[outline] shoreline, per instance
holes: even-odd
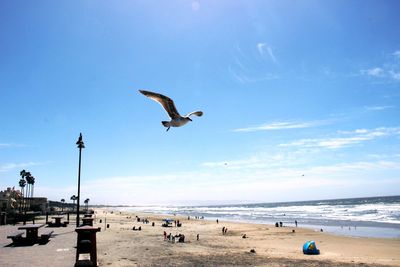
[[[322,229],[327,232],[341,236],[358,237],[381,238],[386,238],[393,239],[400,238],[400,224],[381,222],[355,221],[343,220],[330,220],[329,222],[321,223],[317,222],[313,223],[305,223],[299,222],[299,227],[315,230],[316,231]],[[282,218],[277,218],[276,222],[263,220],[249,219],[226,217],[205,216],[205,220],[215,221],[216,219],[240,223],[244,223],[268,225],[272,227],[275,223],[281,220],[285,226],[291,227],[295,227],[294,221],[282,220]],[[157,214],[169,217],[173,216],[173,208],[169,212],[161,213],[146,210],[145,207],[138,206],[134,207],[122,207],[117,206],[115,207],[108,207],[103,209],[117,210],[124,212]],[[185,214],[176,212],[176,216],[193,216],[193,214]]]

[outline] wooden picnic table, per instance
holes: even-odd
[[[36,241],[38,238],[38,229],[45,226],[45,224],[31,224],[29,225],[25,225],[18,227],[18,230],[26,230],[26,239],[30,241]]]
[[[61,219],[65,217],[62,215],[57,215],[55,216],[50,217],[55,220],[55,225],[57,226],[61,226]]]

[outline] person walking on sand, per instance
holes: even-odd
[[[222,229],[222,234],[226,233],[225,232],[225,225]]]
[[[219,221],[219,220],[217,219],[216,221],[218,225]]]
[[[197,234],[197,241],[199,241],[199,234]]]
[[[224,234],[227,234],[227,228],[226,226]]]
[[[164,234],[164,240],[168,239],[167,238],[167,234],[165,230],[163,234]]]
[[[298,223],[296,219],[295,221],[295,225],[297,228]]]

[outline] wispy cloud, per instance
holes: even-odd
[[[392,70],[390,71],[389,72],[389,73],[392,79],[397,80],[399,80],[400,82],[400,71],[398,72],[396,72]]]
[[[276,154],[264,153],[237,160],[227,160],[228,166],[225,161],[215,162],[204,162],[199,169],[193,169],[189,171],[175,171],[158,175],[154,174],[100,177],[95,179],[85,180],[81,186],[82,194],[92,199],[95,203],[147,205],[152,204],[181,204],[189,199],[220,203],[224,201],[236,199],[239,194],[242,200],[252,199],[256,201],[265,201],[265,195],[269,197],[268,201],[277,201],[279,196],[291,194],[295,188],[301,198],[307,198],[307,189],[332,190],[331,186],[340,186],[348,191],[350,186],[373,186],[387,182],[392,184],[394,177],[400,168],[399,157],[391,157],[363,161],[311,164],[297,164],[293,161],[303,160],[293,154]],[[57,189],[50,187],[42,187],[38,185],[37,192],[52,199],[58,199],[60,195],[70,196],[75,193],[73,185]],[[384,172],[390,173],[384,179],[370,179]],[[165,188],[173,188],[174,194],[169,190]],[[154,197],[148,198],[142,196],[151,195]],[[191,201],[191,205],[199,203]],[[110,195],[114,196],[111,200]]]
[[[400,66],[399,62],[400,56],[400,50],[398,50],[391,54],[390,53],[390,58],[385,60],[380,66],[360,70],[360,74],[363,75],[378,79],[385,79],[394,82],[400,81]]]
[[[9,147],[12,145],[10,144],[4,143],[0,143],[0,148]]]
[[[232,131],[237,132],[251,132],[260,131],[281,130],[291,129],[308,128],[315,127],[328,124],[331,122],[327,121],[315,121],[301,122],[285,121],[268,123],[256,126],[235,129]]]
[[[1,164],[0,167],[0,172],[7,172],[14,169],[21,168],[25,168],[33,166],[48,164],[50,162],[27,162],[23,163],[9,163]]]
[[[372,140],[383,137],[396,135],[400,134],[400,127],[380,127],[382,128],[371,129],[373,130],[363,129],[359,129],[352,131],[342,131],[338,132],[341,136],[337,137],[323,138],[307,139],[303,139],[297,140],[289,143],[283,144],[278,145],[282,147],[292,146],[311,147],[315,147],[331,149],[337,149],[354,145],[359,144],[363,142]]]
[[[259,82],[267,80],[274,80],[279,78],[279,76],[275,74],[270,73],[266,73],[259,75],[254,76],[248,75],[247,75],[245,71],[241,70],[237,70],[235,71],[230,65],[228,69],[230,71],[229,72],[235,80],[243,84],[250,83]]]
[[[386,105],[388,106],[366,106],[365,109],[369,111],[380,111],[388,109],[391,109],[395,107],[396,106],[390,105]]]
[[[282,163],[282,165],[271,166],[270,164],[259,165],[261,159],[252,158],[232,162],[238,165],[230,170],[229,166],[232,161],[228,161],[228,166],[224,165],[207,163],[203,165],[211,169],[203,172],[219,172],[219,176],[214,180],[218,183],[213,184],[213,189],[220,188],[231,192],[238,192],[242,196],[248,194],[256,198],[264,196],[268,191],[268,194],[276,194],[275,198],[282,194],[288,194],[294,189],[301,194],[305,193],[300,189],[318,189],[318,191],[329,190],[334,186],[348,189],[352,187],[359,188],[378,185],[382,186],[382,183],[395,184],[399,184],[396,174],[400,168],[400,162],[396,160],[352,161],[345,162],[305,165],[297,165]],[[387,173],[386,178],[378,181],[370,178],[383,173]],[[253,163],[259,164],[255,167]],[[229,177],[225,180],[223,177]]]
[[[400,169],[400,162],[396,161],[362,161],[358,162],[341,163],[328,166],[319,166],[313,167],[308,170],[309,172],[317,175],[335,172],[338,173],[347,173],[353,171],[360,171],[383,170],[393,170]]]
[[[255,155],[238,160],[231,160],[211,162],[203,162],[202,166],[208,169],[217,169],[221,170],[221,175],[230,175],[234,173],[246,177],[250,180],[263,180],[267,177],[283,178],[300,177],[306,173],[308,177],[312,176],[319,177],[322,175],[326,176],[331,174],[338,175],[346,175],[350,172],[359,172],[375,170],[393,170],[400,169],[400,165],[399,156],[395,155],[380,155],[372,157],[365,161],[354,161],[340,162],[328,164],[315,164],[315,158],[311,157],[309,153],[293,152],[289,153],[280,153],[273,155],[267,154],[259,155]]]
[[[384,73],[384,70],[383,69],[379,67],[377,67],[373,68],[359,71],[361,72],[361,74],[372,76],[375,77],[382,77]]]
[[[277,60],[275,56],[271,47],[265,43],[258,43],[257,46],[258,52],[262,55],[268,54],[268,55],[273,62],[276,63],[277,63]]]
[[[15,147],[23,147],[26,146],[22,144],[6,143],[0,143],[0,148],[4,148]]]
[[[271,61],[276,64],[276,58],[271,48],[263,43],[259,43],[257,46],[258,53],[262,56],[268,57],[268,61],[264,60],[260,61],[260,57],[258,54],[254,55],[254,46],[250,51],[244,50],[238,45],[235,46],[232,57],[233,61],[228,67],[228,71],[231,77],[236,81],[243,84],[259,82],[270,80],[278,79],[280,77],[275,72],[270,69],[274,67],[270,63]]]
[[[278,162],[283,159],[279,157],[275,157],[275,160],[272,159],[272,157],[256,156],[251,157],[246,159],[236,160],[219,161],[215,162],[206,162],[202,163],[202,166],[207,167],[215,168],[222,167],[228,169],[241,169],[245,168],[249,169],[262,168],[270,167],[272,166],[272,162]]]
[[[398,50],[394,52],[393,55],[395,58],[400,59],[400,50]]]

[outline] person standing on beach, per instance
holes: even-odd
[[[223,227],[222,230],[222,234],[226,233],[225,232],[225,227]]]
[[[225,228],[225,230],[224,234],[227,234],[227,228]]]
[[[197,241],[199,241],[199,234],[197,234]]]
[[[165,230],[164,232],[164,240],[168,239],[167,238],[167,234]]]
[[[298,223],[296,219],[295,221],[295,225],[297,228]]]
[[[219,220],[217,219],[216,221],[218,225],[219,221]]]

